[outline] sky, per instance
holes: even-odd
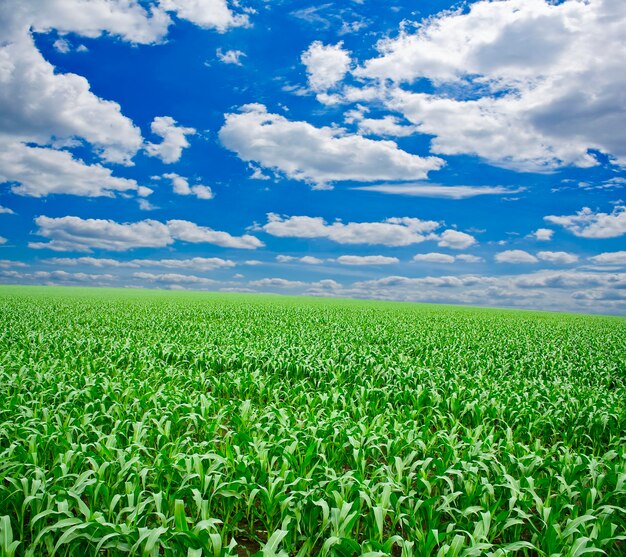
[[[268,0],[3,0],[0,13],[0,283],[42,284],[276,293],[617,314],[626,315],[626,3],[622,0],[341,1]]]

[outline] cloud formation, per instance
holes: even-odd
[[[210,258],[199,257],[175,259],[140,259],[122,260],[107,258],[81,257],[73,258],[62,258],[58,257],[44,260],[43,262],[47,264],[70,266],[87,265],[99,268],[140,268],[145,267],[156,268],[189,269],[197,271],[209,271],[222,268],[233,268],[236,264],[233,260],[212,257]]]
[[[254,249],[264,246],[262,242],[253,236],[245,235],[238,237],[184,220],[170,220],[165,223],[153,220],[145,220],[132,223],[119,223],[113,220],[97,219],[84,219],[73,216],[55,218],[41,216],[34,219],[39,229],[34,233],[45,238],[48,242],[30,242],[29,247],[36,249],[48,249],[56,251],[91,252],[95,249],[120,252],[140,248],[153,248],[169,246],[177,240],[192,243],[207,243],[227,248]]]
[[[305,65],[309,84],[312,90],[318,92],[324,92],[331,88],[341,81],[347,72],[351,61],[349,52],[343,49],[343,43],[339,43],[335,45],[325,45],[320,41],[314,41],[301,56],[301,61]]]
[[[356,134],[348,134],[344,130],[328,127],[318,128],[306,122],[289,120],[281,115],[269,113],[263,104],[250,104],[242,107],[240,112],[227,114],[219,135],[224,146],[235,153],[244,161],[256,163],[266,168],[282,173],[289,178],[308,182],[319,187],[326,187],[336,181],[350,181],[365,182],[403,180],[417,180],[425,178],[429,171],[440,169],[445,162],[435,157],[421,157],[402,150],[393,141],[375,141]]]
[[[158,144],[152,143],[147,143],[145,149],[148,155],[160,158],[163,162],[168,164],[176,162],[180,160],[183,149],[189,147],[189,143],[186,136],[196,134],[196,129],[189,127],[178,126],[176,121],[172,118],[168,116],[155,117],[151,125],[151,131],[156,135],[162,138],[162,142]]]
[[[18,142],[6,144],[0,151],[0,182],[12,183],[11,191],[19,195],[34,197],[44,197],[51,194],[68,194],[89,197],[114,197],[115,193],[132,191],[141,196],[149,195],[153,190],[139,185],[135,180],[113,176],[112,171],[98,163],[88,164],[74,157],[69,151],[38,147],[30,147]]]
[[[404,246],[423,242],[427,239],[427,235],[441,225],[434,221],[425,221],[415,218],[391,218],[381,222],[346,223],[336,222],[329,224],[321,217],[296,216],[284,217],[270,212],[268,216],[268,222],[259,229],[273,236],[287,238],[320,238],[327,239],[340,244],[375,244],[391,246]]]
[[[185,178],[175,173],[167,173],[162,176],[167,179],[171,180],[174,193],[187,196],[192,195],[199,199],[208,200],[213,199],[214,195],[213,191],[209,186],[201,185],[196,185],[190,186],[187,178]]]
[[[469,4],[469,10],[446,11],[424,22],[413,31],[406,25],[397,37],[381,40],[378,45],[379,56],[366,61],[355,73],[359,77],[393,85],[381,88],[380,96],[390,109],[398,111],[422,132],[433,136],[432,153],[445,155],[474,154],[495,165],[526,171],[548,171],[564,166],[588,167],[599,164],[592,150],[607,153],[617,165],[626,166],[626,115],[623,98],[626,82],[621,59],[611,54],[625,50],[626,3],[613,0],[602,0],[551,2],[547,0],[504,0],[496,2],[484,0]],[[435,90],[431,93],[415,93],[404,86],[419,79],[429,79]]]
[[[389,194],[417,197],[440,198],[458,200],[470,198],[485,195],[511,195],[523,191],[523,188],[508,188],[501,186],[449,186],[437,184],[425,183],[384,184],[380,184],[369,186],[361,186],[353,189],[368,191],[372,191]]]
[[[537,257],[523,250],[516,249],[514,250],[507,250],[500,252],[495,255],[495,261],[499,263],[520,264],[534,264],[538,262]]]
[[[598,239],[619,237],[626,234],[626,206],[622,205],[616,205],[611,213],[605,213],[594,211],[588,207],[584,207],[574,215],[570,215],[556,216],[552,215],[544,217],[546,221],[561,226],[571,233],[578,237]]]

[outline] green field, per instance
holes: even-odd
[[[0,555],[212,555],[365,555],[464,556],[626,554],[626,319],[621,318],[390,303],[194,293],[19,287],[0,288]]]

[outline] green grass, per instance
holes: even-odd
[[[350,555],[479,556],[530,555],[574,557],[588,553],[618,555],[626,554],[626,319],[620,318],[420,305],[262,296],[48,288],[2,287],[0,295],[0,555],[184,555]]]

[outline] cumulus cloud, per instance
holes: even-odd
[[[142,259],[120,260],[108,258],[80,257],[76,258],[52,258],[43,260],[43,263],[57,265],[70,266],[87,265],[100,268],[115,267],[138,268],[145,267],[158,268],[189,269],[199,271],[208,271],[223,268],[233,268],[236,264],[234,261],[220,258],[212,258],[196,257],[184,259]]]
[[[370,191],[374,191],[382,193],[418,197],[441,198],[459,200],[484,195],[509,195],[521,192],[525,188],[508,188],[501,186],[449,186],[437,184],[423,183],[406,183],[402,184],[380,184],[369,186],[363,186],[352,189]]]
[[[88,81],[80,75],[60,72],[44,58],[34,43],[32,32],[47,33],[55,29],[60,36],[53,45],[60,52],[68,52],[71,46],[65,35],[70,33],[89,38],[111,35],[132,43],[153,44],[164,40],[171,22],[167,10],[204,27],[213,27],[220,31],[247,23],[247,16],[234,14],[224,0],[162,0],[147,7],[137,0],[32,0],[6,0],[3,5],[3,17],[0,23],[0,35],[4,38],[0,48],[0,141],[0,152],[20,150],[23,157],[55,159],[53,165],[72,166],[72,174],[83,173],[93,182],[102,179],[105,183],[101,188],[92,183],[82,189],[75,183],[68,185],[54,184],[52,188],[56,193],[68,189],[79,195],[106,195],[112,190],[133,189],[131,182],[106,176],[104,170],[90,164],[79,170],[80,161],[71,165],[69,155],[54,155],[40,151],[26,152],[23,143],[34,143],[40,146],[76,145],[83,141],[88,143],[104,161],[129,165],[143,142],[139,128],[123,114],[118,103],[101,98],[92,92]],[[176,128],[173,120],[163,117],[153,122],[153,131],[163,137],[161,145],[148,144],[147,150],[167,162],[178,160],[181,149],[187,146],[184,135],[190,133],[191,128]],[[32,171],[28,180],[14,180],[23,183],[18,192],[28,195],[45,195],[46,188],[40,183],[31,187],[27,182],[40,182]],[[6,168],[6,157],[0,163],[0,172],[11,174],[15,168]]]
[[[481,257],[468,254],[453,255],[435,252],[430,252],[432,253],[416,254],[412,259],[417,262],[424,262],[433,263],[450,264],[459,261],[470,263],[476,263],[485,261]]]
[[[91,252],[95,249],[114,251],[124,251],[145,247],[164,247],[173,244],[176,240],[194,243],[208,243],[224,247],[243,249],[255,249],[264,245],[257,238],[247,235],[236,237],[221,231],[216,231],[185,220],[171,220],[164,223],[153,220],[145,220],[133,223],[119,223],[113,220],[95,219],[84,219],[73,216],[55,218],[40,216],[34,219],[39,228],[35,233],[49,240],[45,242],[30,242],[29,247],[36,249],[49,249],[55,251]]]
[[[176,273],[162,273],[136,272],[132,274],[134,278],[140,279],[145,281],[183,285],[200,286],[209,287],[218,284],[215,280],[203,277],[199,277],[194,275],[187,275]]]
[[[176,121],[172,118],[168,116],[155,117],[151,125],[151,131],[156,135],[162,138],[162,142],[158,144],[152,143],[147,143],[145,147],[146,152],[151,156],[160,158],[164,163],[173,163],[179,161],[181,157],[183,149],[189,147],[189,143],[186,136],[197,133],[194,128],[188,127],[178,126]]]
[[[220,129],[219,136],[224,146],[234,152],[242,159],[285,174],[288,178],[309,182],[323,188],[335,181],[350,181],[371,182],[385,180],[417,180],[425,178],[429,171],[440,169],[445,162],[435,157],[421,157],[402,150],[393,141],[375,141],[331,127],[318,128],[306,122],[289,120],[283,116],[267,112],[266,107],[257,103],[243,106],[240,112],[227,114],[224,126]]]
[[[202,185],[196,185],[190,186],[187,179],[175,173],[167,173],[162,176],[172,181],[174,194],[183,195],[194,195],[199,199],[208,200],[213,199],[214,195],[212,190],[210,187]]]
[[[520,307],[542,309],[604,311],[623,313],[626,309],[623,293],[626,286],[626,273],[596,273],[572,271],[540,271],[528,274],[495,276],[475,275],[410,277],[392,276],[357,282],[324,295],[397,300]]]
[[[246,55],[243,51],[239,50],[230,50],[224,51],[219,47],[216,52],[219,61],[226,64],[230,64],[240,66],[242,66],[241,58],[245,57]]]
[[[8,242],[7,238],[6,238],[2,236],[0,236],[0,245],[4,244]]]
[[[444,263],[446,264],[455,262],[455,256],[450,255],[436,252],[431,252],[433,253],[417,254],[413,257],[413,260],[418,262],[439,263]]]
[[[610,287],[622,289],[626,287],[626,273],[606,273],[571,271],[541,271],[533,274],[512,277],[511,279],[514,285],[520,288],[581,288],[604,287]]]
[[[441,247],[446,247],[454,249],[465,249],[477,243],[476,239],[472,235],[452,229],[447,229],[439,237],[438,245]]]
[[[570,264],[575,263],[579,260],[577,255],[562,251],[541,251],[536,254],[538,259],[552,263],[557,264]]]
[[[250,286],[261,287],[293,288],[301,287],[306,285],[306,283],[301,281],[297,281],[289,280],[281,278],[266,278],[258,280],[251,281]]]
[[[0,205],[0,214],[15,214],[15,212],[11,209],[7,207]]]
[[[113,197],[116,192],[134,191],[141,196],[149,195],[153,190],[138,185],[135,180],[113,176],[111,170],[97,163],[89,165],[74,157],[67,151],[38,147],[30,147],[20,143],[10,143],[0,150],[0,182],[12,183],[11,192],[25,196],[42,197],[52,194],[69,194],[90,197]]]
[[[283,255],[279,255],[275,257],[277,261],[282,263],[289,262],[298,262],[313,265],[317,265],[322,264],[325,260],[312,256],[305,256],[299,257]]]
[[[599,265],[620,266],[626,266],[626,251],[617,251],[615,252],[605,252],[594,256],[588,257],[592,262]]]
[[[0,121],[0,143],[33,142],[46,145],[52,141],[70,140],[79,137],[92,144],[106,161],[128,164],[142,144],[141,132],[122,112],[118,103],[101,99],[90,91],[90,85],[85,78],[75,74],[56,72],[54,66],[45,60],[37,49],[30,34],[17,35],[13,42],[4,42],[0,47],[0,107],[3,117]]]
[[[550,229],[543,228],[539,228],[530,235],[539,241],[550,241],[554,234],[554,230]]]
[[[477,263],[482,262],[485,260],[484,259],[478,256],[473,255],[469,254],[460,254],[455,256],[456,261],[463,261],[469,263]]]
[[[507,250],[500,252],[495,255],[495,260],[499,263],[522,264],[533,264],[538,262],[538,258],[523,250],[516,249],[514,250]]]
[[[571,233],[578,237],[599,239],[619,237],[626,234],[626,206],[622,205],[616,205],[611,213],[596,212],[586,206],[574,215],[556,216],[552,215],[544,217],[546,221],[561,226]]]
[[[377,255],[362,256],[350,255],[343,255],[336,258],[337,262],[342,265],[358,266],[373,265],[383,265],[396,264],[401,261],[396,257]]]
[[[347,72],[351,61],[349,52],[343,49],[343,43],[341,42],[335,45],[325,45],[320,41],[314,41],[301,56],[301,60],[306,68],[309,85],[313,91],[319,92],[323,92],[331,88],[341,81]]]
[[[174,239],[191,243],[208,243],[224,247],[242,249],[255,249],[265,245],[255,237],[248,234],[238,237],[233,236],[226,232],[214,230],[210,228],[201,226],[191,222],[183,220],[169,220],[166,224]]]
[[[417,129],[414,125],[405,125],[401,124],[399,118],[391,115],[387,115],[379,119],[367,118],[362,118],[358,123],[358,129],[360,134],[367,135],[395,137],[405,137],[416,133]]]
[[[141,3],[135,0],[61,0],[4,0],[4,16],[0,28],[4,36],[22,33],[30,28],[36,32],[48,32],[54,29],[61,34],[75,33],[86,37],[95,38],[105,34],[115,35],[131,43],[148,44],[161,41],[165,36],[171,21],[163,10],[153,6],[148,10],[143,7]]]
[[[54,218],[39,216],[34,221],[39,227],[35,234],[48,239],[48,242],[31,242],[28,247],[39,249],[43,248],[58,251],[69,251],[90,252],[94,249],[102,249],[112,251],[125,251],[131,249],[145,247],[162,247],[172,244],[174,240],[166,224],[152,220],[146,220],[133,223],[119,223],[112,220],[94,219],[84,219],[73,216]]]
[[[249,19],[246,13],[235,13],[229,5],[229,4],[237,6],[238,2],[227,2],[227,0],[160,0],[159,4],[164,10],[175,13],[179,18],[187,20],[200,27],[215,29],[220,32],[224,32],[230,28],[248,26],[249,24]]]
[[[65,54],[71,51],[71,44],[66,39],[60,38],[53,43],[53,46],[57,52],[59,52],[63,54]]]
[[[552,2],[547,0],[504,0],[496,2],[481,0],[470,4],[468,10],[447,11],[424,22],[413,31],[406,25],[397,37],[379,41],[379,56],[367,61],[354,72],[358,77],[389,84],[379,89],[378,95],[390,109],[399,111],[422,133],[432,135],[432,152],[438,154],[474,154],[496,165],[524,171],[548,171],[567,165],[586,167],[598,164],[594,150],[608,154],[617,165],[626,165],[626,115],[622,96],[626,85],[621,59],[612,54],[626,49],[623,30],[626,20],[626,4],[615,0],[601,0]],[[431,81],[434,93],[418,93],[407,90],[404,85],[425,78]]]
[[[24,268],[28,266],[24,262],[12,260],[2,259],[0,259],[0,268],[2,269],[15,268]]]
[[[321,217],[296,216],[285,217],[270,212],[267,224],[257,228],[271,235],[279,237],[306,238],[324,238],[342,244],[377,244],[391,246],[403,246],[422,242],[428,239],[426,235],[439,227],[439,223],[435,221],[425,221],[415,218],[391,218],[381,222],[346,223],[336,222],[329,224]]]

